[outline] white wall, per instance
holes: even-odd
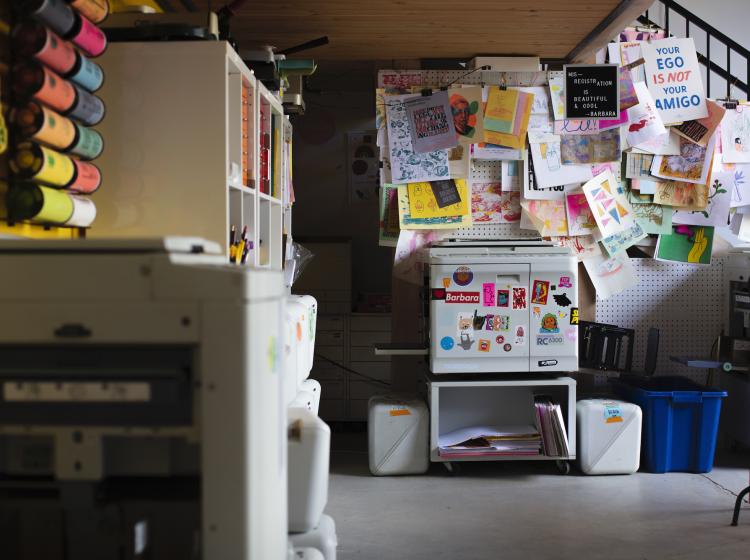
[[[750,50],[750,33],[747,28],[750,17],[750,0],[677,0],[680,5],[745,48]],[[730,60],[732,74],[747,84],[748,78],[748,62],[742,57],[734,53]],[[717,40],[712,40],[710,46],[711,61],[726,69],[726,49]],[[685,20],[670,9],[670,33],[678,37],[685,37]],[[711,75],[710,94],[712,98],[723,97],[726,93],[726,82],[716,74]],[[691,26],[690,36],[694,38],[698,52],[706,56],[706,34],[701,30]],[[656,2],[649,11],[649,18],[662,26],[664,22],[664,8],[660,2]],[[737,90],[733,90],[732,95],[739,98],[744,98],[744,94]],[[706,82],[706,74],[704,73],[704,85]]]

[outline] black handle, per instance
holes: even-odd
[[[75,323],[68,323],[62,325],[53,331],[56,337],[67,338],[86,338],[92,336],[92,331],[84,325]]]

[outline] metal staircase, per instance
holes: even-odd
[[[694,38],[699,61],[706,67],[705,81],[706,95],[711,98],[712,82],[718,79],[720,85],[725,85],[724,95],[729,99],[750,99],[750,52],[745,48],[683,7],[673,0],[658,0],[658,2],[637,19],[642,25],[657,27],[665,30],[667,36]],[[744,76],[744,81],[737,76]]]

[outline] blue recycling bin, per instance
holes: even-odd
[[[654,473],[679,472],[706,473],[712,470],[714,458],[722,399],[727,396],[727,392],[712,388],[705,388],[683,377],[671,376],[648,377],[633,375],[624,375],[613,381],[614,392],[620,397],[641,407],[643,414],[641,465],[647,470]]]

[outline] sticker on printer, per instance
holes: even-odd
[[[512,310],[523,310],[527,308],[527,289],[524,287],[513,287],[512,290]]]
[[[533,314],[535,318],[541,318],[541,307],[537,306],[534,306],[532,309]]]
[[[556,316],[551,313],[546,313],[542,319],[540,333],[543,334],[552,334],[559,333],[558,321]]]
[[[453,280],[457,285],[462,287],[467,286],[472,282],[474,277],[473,273],[469,267],[463,266],[459,266],[454,272],[452,276]]]
[[[476,308],[472,318],[473,330],[483,330],[484,328],[486,317],[485,315],[478,315]]]
[[[479,339],[478,346],[478,351],[488,353],[486,352],[490,352],[491,345],[491,341],[487,339]]]
[[[572,288],[572,284],[569,276],[561,276],[559,280],[558,285],[560,288]]]
[[[440,344],[442,349],[447,351],[452,350],[455,344],[454,340],[451,336],[446,336],[441,339]]]
[[[436,301],[442,301],[446,299],[446,290],[442,288],[432,288],[431,291],[431,300]]]
[[[512,345],[509,343],[507,343],[503,345],[503,350],[506,352],[510,352],[512,349]]]
[[[570,311],[570,324],[573,325],[578,325],[579,323],[579,309],[576,307],[572,307]]]
[[[567,307],[571,305],[572,301],[568,297],[566,293],[558,294],[552,296],[556,304],[561,307]]]
[[[442,284],[445,290],[446,290],[450,287],[451,279],[450,277],[446,277],[442,278]]]
[[[623,422],[622,413],[620,406],[613,403],[604,403],[604,417],[606,423],[616,423]]]
[[[470,334],[473,329],[473,323],[474,315],[467,313],[458,313],[457,320],[458,320],[457,324],[459,336],[464,333]]]
[[[472,336],[468,333],[461,333],[460,340],[458,344],[462,349],[466,351],[470,350],[475,341]]]
[[[480,292],[449,291],[446,292],[446,293],[445,302],[448,304],[474,304],[478,305],[480,302]]]
[[[570,327],[572,328],[568,328],[565,332],[565,335],[568,340],[572,342],[574,342],[577,340],[578,330],[576,327]]]
[[[526,334],[526,325],[518,325],[515,330],[515,345],[520,346],[525,346]]]
[[[498,307],[508,307],[510,300],[510,294],[509,290],[500,289],[502,290],[497,290],[497,297],[496,299]]]
[[[407,416],[412,415],[410,411],[406,406],[402,405],[392,405],[390,410],[389,415],[393,417],[398,416]]]
[[[498,345],[502,345],[505,341],[505,337],[502,335],[498,335],[496,338],[496,342]]]
[[[483,306],[488,307],[495,307],[495,283],[483,283]]]
[[[531,303],[536,304],[542,305],[546,305],[548,300],[549,290],[550,283],[548,281],[538,280],[534,280],[532,291]]]

